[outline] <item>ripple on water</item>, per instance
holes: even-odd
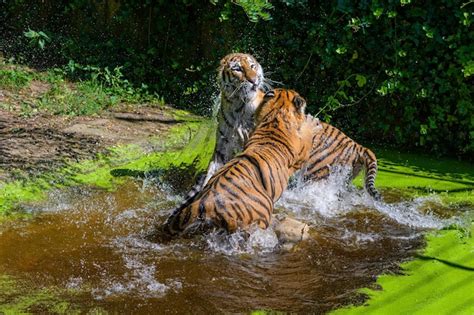
[[[159,244],[147,241],[142,236],[152,230],[157,220],[161,223],[173,207],[177,198],[156,187],[129,182],[113,192],[91,189],[74,189],[52,193],[49,203],[33,208],[35,215],[32,219],[0,225],[0,274],[10,274],[27,283],[24,287],[33,291],[51,287],[65,289],[63,296],[85,312],[95,305],[113,313],[155,313],[159,310],[182,313],[246,312],[261,308],[304,313],[322,313],[354,301],[362,301],[357,289],[373,284],[376,276],[384,272],[397,272],[399,263],[408,259],[423,245],[422,232],[428,228],[441,228],[457,220],[424,211],[427,202],[437,204],[434,198],[423,198],[395,203],[375,202],[362,191],[353,188],[341,189],[343,179],[337,178],[311,185],[298,185],[284,194],[277,209],[310,223],[314,232],[309,240],[302,242],[289,251],[279,250],[278,240],[273,229],[261,230],[254,227],[248,234],[240,233],[225,235],[216,233],[190,240],[176,240],[166,244]],[[0,291],[0,300],[10,304],[18,295],[6,295]],[[69,290],[82,292],[80,297],[74,296]]]

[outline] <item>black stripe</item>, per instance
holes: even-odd
[[[256,185],[257,180],[255,179],[254,172],[252,172],[248,175],[238,169],[238,166],[246,167],[244,168],[248,169],[246,165],[241,163],[237,165],[236,164],[235,173],[234,170],[231,170],[230,174],[237,177],[242,176],[246,177],[248,179],[247,183],[250,183],[253,189],[263,196],[268,199],[269,202],[272,202],[270,198],[267,196],[267,192],[261,187],[264,184],[260,182],[261,185]]]
[[[233,179],[233,177],[224,177],[227,181],[233,185],[234,185],[235,188],[241,192],[242,196],[244,196],[255,202],[264,208],[268,208],[269,204],[271,206],[272,202],[270,200],[266,200],[270,203],[268,204],[266,204],[260,199],[255,195],[251,194],[250,194],[240,187],[240,185],[236,185],[239,183],[235,183]],[[242,197],[239,197],[237,194],[235,198],[242,199]],[[260,214],[260,212],[255,209],[254,210],[254,211]]]
[[[289,156],[290,154],[293,160],[295,157],[294,153],[292,149],[288,144],[284,142],[280,139],[271,131],[266,131],[268,132],[262,132],[254,133],[254,136],[261,136],[265,138],[269,138],[269,140],[271,140],[282,145],[283,147],[287,149]],[[258,142],[255,144],[259,144],[259,141],[257,140],[266,141],[263,143],[268,143],[267,139],[258,139],[258,138],[253,141],[254,142]]]
[[[334,142],[338,136],[334,137],[334,133],[338,133],[339,131],[339,130],[329,125],[327,125],[331,130],[328,136],[326,136],[323,144],[323,148],[326,149],[330,147]],[[323,132],[326,133],[326,131]]]
[[[349,139],[351,138],[345,137],[347,138],[343,138],[335,147],[335,148],[327,152],[326,151],[322,151],[326,153],[325,154],[317,158],[314,162],[310,164],[309,168],[311,169],[312,168],[319,163],[323,161],[331,155],[332,155],[336,152],[347,143],[353,140]],[[345,141],[343,140],[347,140],[347,141],[344,142]],[[343,142],[344,143],[341,144],[341,142]]]
[[[226,142],[228,142],[229,141],[227,136],[224,131],[221,130],[221,128],[218,128],[218,133],[220,134],[221,138],[220,140],[222,140]]]
[[[187,211],[185,211],[185,215],[181,222],[181,226],[186,226],[189,221],[191,217],[192,209],[191,210],[188,206]]]
[[[220,183],[221,189],[222,189],[236,199],[239,200],[241,199],[241,196],[240,196],[236,193],[229,187],[224,183]],[[243,211],[240,206],[238,202],[232,202],[233,207],[234,206],[238,206],[238,209],[233,208],[234,212],[236,213],[238,218],[242,221],[243,217]],[[226,211],[229,213],[229,210]]]
[[[339,163],[343,165],[348,165],[350,161],[348,158],[353,151],[353,149],[355,145],[355,144],[352,140],[352,143],[348,146],[346,146],[343,150],[343,151],[346,150],[346,151],[343,157],[338,160],[342,161]]]
[[[242,154],[244,155],[241,155],[242,158],[247,160],[250,164],[252,164],[257,171],[257,173],[259,176],[259,181],[261,182],[265,189],[266,190],[263,179],[263,175],[261,169],[260,169],[258,161],[254,158],[252,156],[246,155]]]
[[[266,161],[267,160],[262,158],[263,163],[266,165],[269,173],[270,179],[269,184],[271,191],[271,196],[273,200],[275,196],[275,188],[274,186],[275,178],[273,174],[273,171],[271,165]]]
[[[215,215],[219,218],[219,220],[222,228],[223,226],[228,232],[228,223],[226,219],[224,217],[223,213],[222,213],[218,210],[221,208],[225,213],[225,206],[220,199],[220,196],[218,195],[214,198],[216,206],[214,213],[215,211]]]
[[[199,211],[198,218],[203,220],[205,216],[205,207],[203,202],[200,202],[199,205]]]
[[[262,117],[261,121],[264,121],[267,116],[271,114],[276,110],[278,109],[274,108],[273,110],[269,112],[263,117]],[[275,100],[274,104],[278,104],[279,101],[282,96],[282,93],[280,93]]]

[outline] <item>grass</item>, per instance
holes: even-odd
[[[42,72],[35,71],[23,66],[10,64],[0,61],[0,89],[11,91],[11,97],[7,103],[0,104],[1,109],[18,110],[23,116],[30,117],[40,112],[73,116],[82,115],[93,115],[110,108],[122,102],[135,104],[135,107],[144,102],[149,106],[164,106],[164,100],[156,95],[149,94],[146,89],[133,87],[122,75],[119,67],[111,71],[93,67],[83,67],[89,70],[83,74],[83,78],[73,82],[68,79],[72,74],[64,69],[57,68]],[[33,94],[31,89],[33,82],[41,86],[41,90]]]
[[[34,73],[26,70],[22,68],[10,67],[3,66],[2,68],[0,64],[0,87],[3,88],[12,89],[16,90],[21,89],[27,86],[34,77]]]
[[[61,299],[61,295],[64,295],[64,289],[50,288],[46,288],[33,291],[27,287],[21,285],[12,277],[0,274],[0,314],[32,314],[34,309],[40,309],[42,313],[55,314],[80,314],[81,312],[72,304]],[[72,290],[67,290],[69,295],[78,295],[79,292]]]
[[[110,108],[117,104],[118,100],[107,94],[101,86],[88,81],[79,83],[72,88],[63,81],[58,81],[53,83],[50,89],[44,94],[40,98],[37,103],[37,108],[42,111],[48,112],[52,114],[59,115],[57,114],[74,116],[81,115],[93,115],[105,109]]]

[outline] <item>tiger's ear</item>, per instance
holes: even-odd
[[[274,90],[270,90],[266,92],[264,96],[264,99],[267,100],[274,97],[275,95]]]
[[[303,113],[306,106],[306,102],[305,99],[298,95],[296,95],[293,100],[293,104],[295,105],[296,109],[302,113]]]

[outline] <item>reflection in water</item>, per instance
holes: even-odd
[[[242,312],[257,309],[269,309],[300,312],[324,312],[349,303],[361,302],[363,297],[355,290],[373,284],[377,275],[386,272],[398,272],[397,265],[402,261],[411,258],[423,243],[421,232],[428,228],[439,228],[456,222],[454,218],[444,218],[419,210],[427,204],[425,199],[390,204],[373,201],[362,192],[353,189],[341,190],[336,177],[335,181],[307,186],[298,185],[284,195],[277,208],[312,225],[312,238],[299,244],[289,251],[281,249],[274,232],[255,229],[248,239],[237,233],[229,236],[213,235],[191,240],[177,240],[165,245],[147,242],[142,236],[153,229],[154,221],[162,221],[175,203],[163,190],[151,187],[143,187],[131,182],[112,192],[90,189],[73,189],[52,194],[49,202],[36,209],[37,214],[30,220],[3,223],[0,227],[0,275],[6,274],[15,278],[31,290],[53,287],[61,289],[63,297],[79,309],[86,310],[97,307],[114,312],[166,312],[179,313]],[[14,296],[0,292],[0,301],[11,302]],[[430,207],[436,207],[437,202],[430,200]]]

